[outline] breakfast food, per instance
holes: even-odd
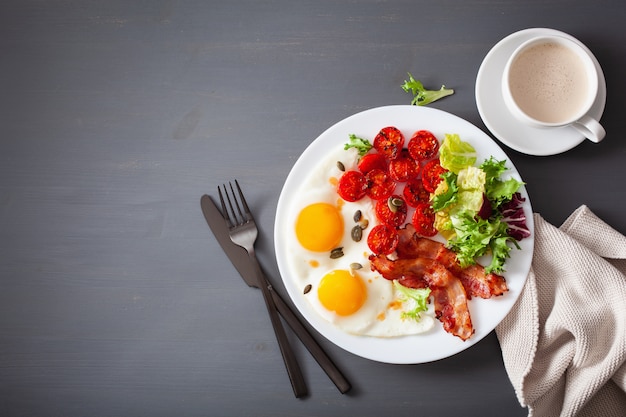
[[[299,202],[294,210],[293,229],[289,233],[291,255],[289,261],[302,293],[316,313],[342,330],[351,334],[379,337],[390,337],[421,333],[430,330],[435,324],[431,315],[415,313],[418,301],[404,288],[399,288],[376,272],[371,270],[368,258],[371,253],[367,244],[367,238],[377,222],[373,200],[346,201],[336,193],[339,180],[345,172],[356,169],[359,158],[357,151],[338,148],[330,153],[301,184],[300,192],[293,200]],[[419,320],[408,318],[410,314],[421,316]]]
[[[433,328],[435,318],[440,321],[447,332],[466,341],[474,332],[468,302],[472,297],[487,298],[503,295],[508,289],[501,273],[508,252],[503,249],[514,238],[506,234],[510,228],[502,217],[501,206],[519,201],[512,197],[522,183],[513,179],[501,180],[500,173],[505,169],[503,161],[490,161],[479,168],[474,166],[473,148],[453,135],[444,139],[439,159],[440,142],[431,132],[424,130],[415,131],[405,145],[404,133],[389,125],[375,135],[373,142],[351,135],[344,149],[333,149],[300,184],[293,212],[289,263],[303,295],[317,314],[345,332],[364,336],[391,337],[422,333]],[[468,224],[467,218],[476,219],[478,229],[485,229],[484,224],[495,227],[489,238],[481,237],[484,248],[464,236],[467,227],[456,223],[457,218]],[[494,261],[485,268],[475,261],[489,250],[494,250]],[[470,246],[473,255],[463,254]],[[508,208],[519,214],[519,207]],[[491,242],[491,237],[497,237],[497,243]],[[446,233],[447,242],[440,232]]]

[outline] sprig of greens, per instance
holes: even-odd
[[[421,319],[421,313],[427,311],[428,307],[428,301],[431,291],[429,288],[419,288],[417,289],[405,287],[396,280],[394,280],[393,283],[394,287],[402,294],[401,301],[406,302],[413,300],[414,304],[414,309],[402,313],[402,318],[409,318],[418,321]]]
[[[359,156],[363,156],[372,148],[372,144],[366,139],[360,138],[353,134],[349,134],[349,142],[345,144],[344,149],[345,150],[352,148],[356,148],[358,152]]]
[[[500,175],[508,169],[505,167],[506,160],[498,161],[492,156],[491,158],[483,162],[480,167],[486,174],[485,192],[489,200],[494,206],[498,206],[504,202],[512,200],[513,194],[525,183],[517,181],[515,178],[510,178],[504,181],[500,180]]]
[[[424,106],[442,98],[453,94],[455,90],[446,88],[444,84],[439,90],[427,90],[420,81],[414,79],[414,77],[408,72],[409,80],[405,80],[402,87],[405,92],[411,92],[414,97],[411,104],[414,105]]]
[[[509,257],[510,248],[506,242],[511,242],[520,249],[516,240],[507,234],[507,224],[503,222],[498,218],[482,219],[476,216],[471,212],[466,210],[457,214],[453,220],[455,224],[456,237],[448,241],[448,246],[456,253],[460,266],[463,268],[476,263],[476,258],[480,257],[486,254],[490,251],[492,255],[492,262],[484,268],[486,273],[503,273],[505,260]]]
[[[457,175],[451,171],[447,171],[440,177],[445,181],[447,186],[445,191],[440,194],[434,195],[431,201],[431,204],[434,211],[440,211],[458,201],[458,193],[459,189],[457,183]]]

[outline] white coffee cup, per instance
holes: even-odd
[[[580,44],[566,37],[555,35],[534,37],[520,45],[513,53],[506,64],[502,80],[502,91],[505,104],[514,117],[526,125],[539,128],[549,128],[572,126],[593,142],[600,142],[605,136],[606,132],[599,122],[589,115],[598,93],[598,72],[594,61],[589,54]]]

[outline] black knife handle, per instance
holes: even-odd
[[[300,320],[271,285],[268,282],[268,287],[272,296],[275,305],[278,311],[309,351],[314,358],[336,386],[343,395],[351,389],[351,384],[345,377],[326,353],[305,327]]]

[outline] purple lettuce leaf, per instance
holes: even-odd
[[[502,216],[501,220],[508,224],[508,235],[519,241],[530,236],[530,232],[526,223],[526,216],[523,209],[522,204],[525,200],[518,191],[513,195],[511,200],[501,205],[499,209]]]

